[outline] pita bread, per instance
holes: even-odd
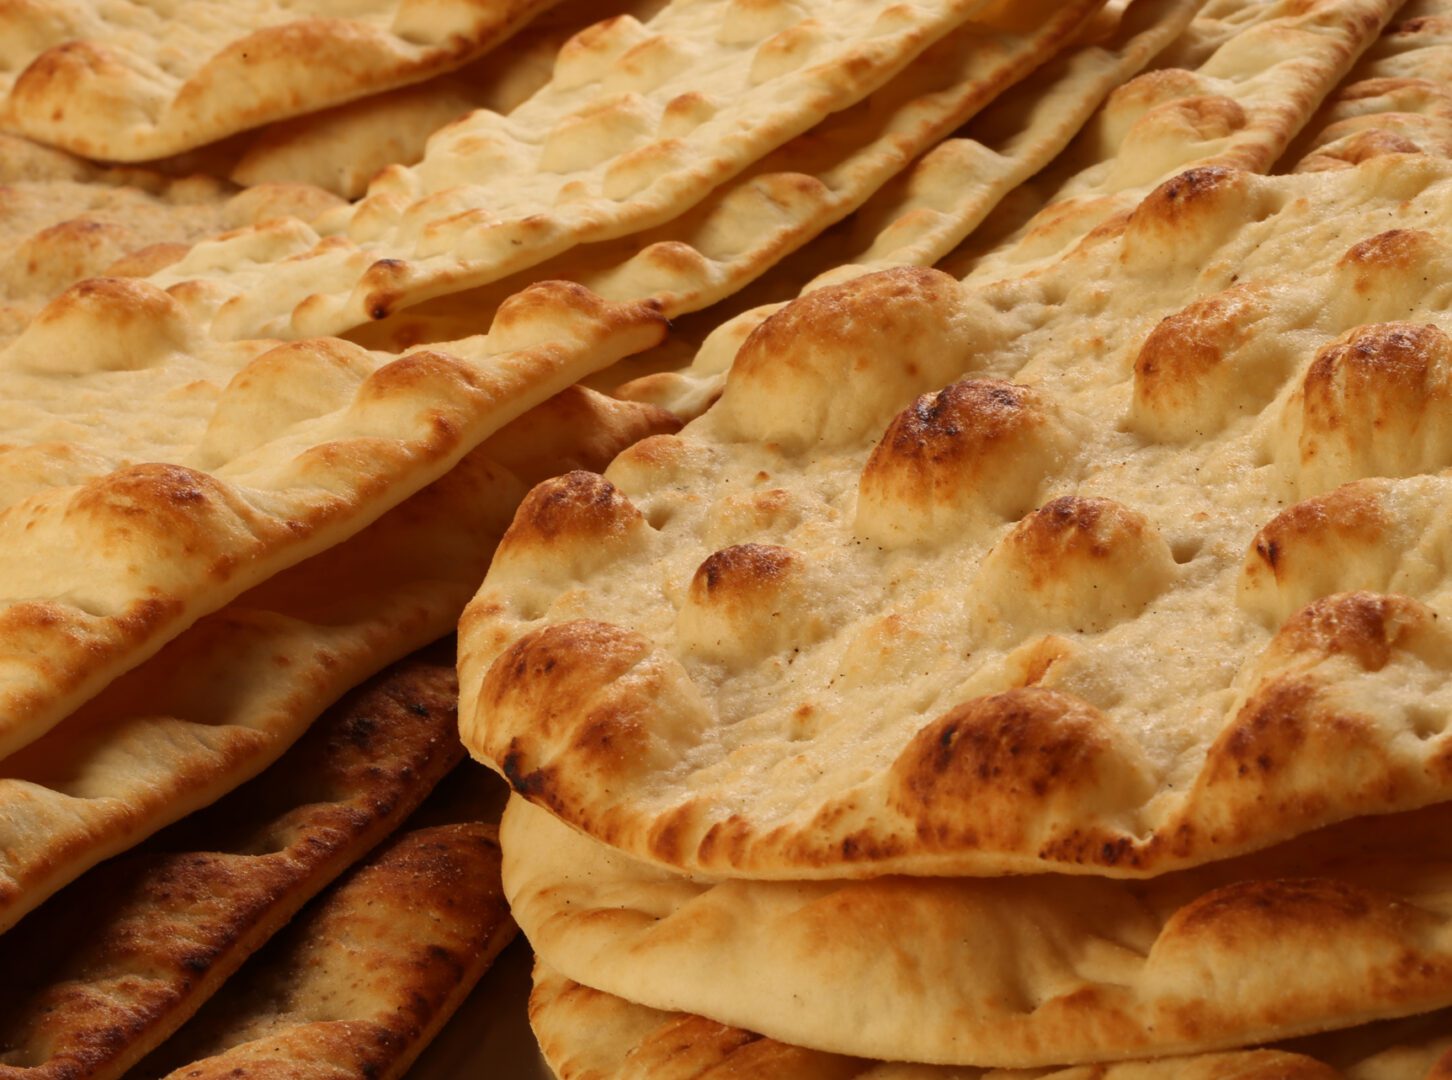
[[[240,130],[347,101],[455,68],[501,43],[551,0],[400,0],[384,3],[253,3],[242,7],[215,0],[195,0],[165,12],[138,0],[105,4],[16,0],[0,10],[0,127],[89,158],[143,162],[202,145]]]
[[[318,220],[316,231],[246,236],[204,246],[152,280],[166,289],[186,281],[186,301],[219,339],[343,332],[431,297],[483,285],[530,268],[573,247],[637,233],[672,220],[766,154],[885,85],[928,47],[991,4],[989,0],[932,0],[886,6],[851,0],[677,0],[644,25],[626,15],[586,30],[561,51],[551,83],[507,117],[481,111],[437,134],[417,167],[386,170],[354,209]]]
[[[145,660],[189,625],[272,575],[346,539],[446,471],[491,433],[596,368],[659,340],[663,321],[649,306],[608,305],[579,287],[546,282],[503,306],[489,334],[406,355],[371,353],[341,341],[209,345],[170,296],[140,281],[93,279],[62,293],[0,356],[0,420],[6,444],[0,457],[0,756],[38,738],[117,676]]]
[[[890,270],[810,293],[761,325],[736,359],[720,401],[676,436],[645,440],[614,461],[604,481],[578,473],[537,487],[523,503],[461,625],[461,731],[468,748],[522,793],[605,842],[667,867],[761,878],[1036,872],[1147,876],[1269,845],[1333,821],[1446,800],[1452,642],[1445,637],[1444,478],[1422,475],[1452,464],[1441,416],[1452,163],[1396,154],[1337,172],[1268,177],[1218,168],[1192,170],[1155,189],[1123,224],[1034,276],[975,287],[921,268]],[[1377,494],[1337,485],[1379,475],[1391,490],[1382,513]],[[1440,523],[1419,537],[1411,520]]]
[[[566,977],[662,1010],[691,1013],[804,1048],[877,1060],[1024,1068],[1217,1051],[1452,1006],[1452,925],[1447,916],[1452,870],[1452,808],[1445,804],[1397,817],[1359,819],[1266,852],[1141,882],[1085,877],[923,878],[885,877],[853,882],[698,881],[635,862],[564,825],[518,797],[507,806],[501,828],[504,887],[515,917],[540,959]]]
[[[160,827],[218,798],[274,761],[328,704],[379,668],[452,630],[527,484],[569,467],[600,467],[631,441],[676,427],[657,410],[631,406],[572,388],[509,425],[439,480],[352,538],[256,587],[221,611],[204,618],[147,662],[120,678],[49,734],[0,763],[0,930],[10,925],[54,891],[103,858],[130,847]]]
[[[10,974],[0,992],[0,1076],[7,1080],[97,1080],[120,1076],[171,1033],[314,894],[400,824],[460,757],[454,737],[456,692],[451,649],[445,646],[404,661],[349,695],[323,715],[289,754],[256,780],[161,836],[146,851],[125,855],[86,876],[28,919],[22,930],[0,937],[0,962]]]
[[[558,1080],[627,1080],[638,1076],[661,1080],[759,1080],[787,1076],[800,1080],[1394,1080],[1437,1080],[1452,1073],[1452,1054],[1444,1054],[1449,1040],[1429,1033],[1452,1025],[1452,1015],[1443,1012],[1413,1021],[1418,1030],[1402,1033],[1402,1044],[1370,1051],[1338,1067],[1315,1055],[1325,1038],[1307,1040],[1300,1054],[1282,1049],[1237,1051],[1149,1061],[1045,1070],[1006,1070],[874,1062],[802,1049],[697,1017],[649,1009],[571,981],[537,962],[530,1002],[531,1024]],[[1386,1038],[1381,1029],[1402,1024],[1358,1029],[1345,1033],[1376,1043]],[[1398,1072],[1389,1075],[1380,1071],[1394,1058]]]
[[[407,831],[357,869],[267,946],[168,1044],[140,1068],[139,1077],[160,1076],[171,1063],[186,1062],[165,1075],[176,1080],[248,1077],[287,1077],[293,1080],[392,1080],[401,1076],[516,932],[499,887],[499,852],[494,825],[468,822]]]

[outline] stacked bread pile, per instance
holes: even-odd
[[[1285,1075],[1389,1055],[1426,1074],[1438,1052],[1436,1019],[1291,1049],[1235,1049],[1452,1005],[1441,837],[1444,15],[1427,0],[410,0],[372,5],[19,3],[0,9],[0,1077],[400,1076],[508,940],[491,800],[477,775],[454,774],[465,745],[518,795],[504,814],[502,887],[539,956],[533,1020],[552,1068],[562,1075],[979,1075],[1123,1059],[1164,1075]],[[465,619],[455,684],[449,635],[483,579]]]
[[[1119,90],[1082,139],[933,269],[858,256],[807,283],[802,298],[718,325],[690,368],[641,380],[632,392],[711,405],[680,432],[639,442],[605,472],[548,480],[525,498],[461,627],[461,723],[466,744],[514,787],[502,826],[505,894],[539,958],[531,1020],[560,1076],[981,1077],[1428,1077],[1452,1068],[1452,927],[1449,903],[1447,528],[1448,260],[1452,251],[1452,168],[1440,152],[1448,13],[1428,3],[1381,30],[1392,10],[1216,6],[1170,49],[1177,62]]]
[[[249,187],[172,162],[104,165],[7,134],[3,144],[4,328],[0,452],[0,655],[0,1076],[42,1079],[268,1070],[285,1075],[399,1076],[515,932],[498,892],[497,806],[450,791],[425,799],[460,759],[452,646],[410,655],[451,633],[520,497],[534,481],[573,466],[599,468],[634,439],[677,426],[666,413],[573,388],[581,373],[659,340],[663,320],[646,305],[611,305],[563,283],[530,291],[448,350],[382,354],[336,338],[293,343],[257,338],[215,346],[175,298],[142,278],[219,229],[306,218],[345,199],[295,176]],[[463,5],[436,28],[447,51],[421,46],[417,21],[447,12],[309,20],[279,6],[269,28],[241,27],[232,5],[189,5],[168,22],[143,5],[9,6],[5,12],[10,126],[107,158],[185,149],[246,125],[386,87],[408,72],[365,60],[383,50],[414,57],[411,78],[485,54],[545,4]],[[235,66],[302,43],[321,50],[354,84],[320,89],[289,59],[294,84],[251,106],[237,95]],[[539,42],[570,36],[553,22],[478,85],[482,92],[535,79]],[[313,134],[333,163],[366,161],[331,124]],[[377,126],[398,112],[388,95],[345,106]],[[294,921],[302,906],[366,855],[371,862]],[[225,984],[204,1015],[156,1049]],[[428,83],[408,91],[412,108],[439,89]],[[242,963],[291,919],[293,925],[250,964]],[[48,84],[62,99],[38,104]]]

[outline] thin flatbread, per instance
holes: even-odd
[[[874,1062],[795,1047],[695,1016],[653,1010],[571,981],[537,961],[529,1016],[545,1057],[559,1080],[766,1080],[789,1076],[797,1080],[1443,1080],[1452,1074],[1451,1038],[1444,1034],[1452,1025],[1452,1013],[1444,1012],[1393,1025],[1379,1025],[1342,1033],[1362,1043],[1351,1056],[1326,1038],[1304,1040],[1296,1049],[1256,1049],[1148,1061],[1025,1071]]]
[[[964,240],[1005,196],[1048,164],[1066,146],[1111,91],[1139,72],[1160,49],[1183,30],[1196,4],[1179,0],[1138,0],[1133,4],[1111,3],[1081,30],[1081,38],[1028,82],[1008,90],[956,136],[936,146],[876,194],[855,217],[778,266],[729,302],[673,323],[671,340],[625,367],[650,364],[660,370],[640,373],[616,391],[621,397],[660,404],[686,419],[698,416],[720,391],[730,361],[749,333],[788,300],[810,288],[898,265],[932,265]],[[667,354],[684,354],[684,362],[673,362]]]
[[[245,186],[271,182],[307,182],[353,200],[365,194],[370,180],[389,164],[413,165],[423,157],[428,139],[443,126],[479,108],[507,114],[549,82],[558,51],[569,38],[591,24],[623,14],[648,20],[666,0],[565,0],[540,15],[502,47],[448,75],[272,125],[237,138],[222,147],[202,151],[195,160]]]
[[[552,0],[391,0],[381,3],[315,1],[233,4],[220,0],[196,0],[163,10],[139,0],[45,2],[41,0],[14,0],[0,8],[0,127],[89,158],[134,162],[163,157],[206,144],[241,130],[330,106],[453,69],[500,44]]]
[[[676,428],[661,411],[624,404],[573,387],[508,425],[438,481],[344,543],[271,579],[192,627],[146,663],[116,681],[51,733],[0,763],[0,930],[11,924],[85,869],[234,788],[276,759],[326,706],[379,668],[452,630],[527,485],[568,468],[599,468],[636,439]]]
[[[330,881],[401,824],[462,755],[454,738],[456,695],[451,642],[400,663],[350,694],[321,717],[289,754],[256,780],[160,836],[144,851],[123,856],[90,873],[25,921],[24,927],[0,938],[0,964],[9,974],[0,990],[0,1076],[4,1080],[108,1080],[120,1076],[184,1022],[252,953]]]
[[[144,661],[191,623],[284,569],[341,542],[444,473],[490,434],[595,369],[660,340],[663,320],[647,305],[608,305],[577,286],[545,282],[500,309],[489,334],[406,355],[373,353],[337,340],[209,345],[171,296],[137,280],[93,278],[53,301],[0,356],[0,676],[0,758],[39,737],[123,672]]]
[[[927,265],[929,255],[947,272],[979,281],[1030,273],[1053,262],[1078,243],[1119,229],[1132,208],[1155,186],[1184,168],[1228,166],[1265,172],[1393,12],[1396,4],[1306,4],[1293,0],[1250,5],[1236,0],[1234,18],[1219,5],[1208,34],[1197,16],[1186,36],[1204,33],[1216,44],[1193,70],[1156,68],[1117,88],[1064,153],[1032,180],[1013,188],[1026,174],[1013,169],[984,201],[971,188],[966,203],[949,212],[951,227],[921,244],[911,210],[885,230],[871,248],[844,259],[842,266],[818,272],[803,288],[815,288],[893,265]],[[747,336],[781,305],[758,306],[712,328],[687,367],[623,389],[625,396],[660,404],[685,417],[694,417],[720,392],[727,369]],[[939,162],[923,161],[927,186],[954,190],[946,181],[936,181]],[[979,156],[976,146],[953,141],[934,152]],[[1221,21],[1228,21],[1234,32],[1220,33]],[[941,241],[950,239],[959,246],[949,251]]]
[[[885,1061],[1025,1069],[1219,1051],[1452,1006],[1452,840],[1452,808],[1445,804],[1408,814],[1356,820],[1255,855],[1143,881],[1037,875],[983,879],[884,877],[852,882],[697,881],[630,860],[515,797],[506,808],[501,828],[504,886],[516,919],[541,960],[566,977],[656,1009],[688,1013],[817,1051]]]
[[[1429,153],[1452,158],[1452,93],[1447,86],[1452,76],[1452,5],[1443,0],[1418,0],[1400,10],[1398,20],[1364,56],[1345,84],[1325,105],[1286,156],[1297,171],[1347,167],[1380,153]]]
[[[320,188],[300,183],[270,183],[239,192],[230,184],[203,176],[175,179],[137,169],[78,168],[73,176],[56,176],[53,162],[42,163],[27,177],[20,162],[12,162],[0,194],[0,344],[18,335],[47,301],[82,279],[99,276],[145,276],[180,258],[196,240],[281,217],[309,220],[341,201]],[[20,141],[12,138],[0,143],[0,156]]]
[[[1232,37],[1220,44],[1192,73],[1174,68],[1153,69],[1114,93],[1101,116],[1050,169],[1015,200],[1000,207],[977,236],[944,260],[941,267],[956,276],[985,281],[1032,272],[1103,230],[1112,232],[1152,186],[1195,164],[1268,172],[1401,5],[1332,7],[1289,0],[1243,5]]]
[[[560,278],[581,283],[606,299],[654,300],[669,319],[705,307],[741,289],[780,260],[853,211],[903,168],[1012,86],[1020,83],[1071,40],[1104,0],[1034,0],[968,20],[921,55],[904,73],[854,106],[838,112],[771,153],[680,216],[656,228],[607,242],[576,248],[521,275],[436,300],[424,316],[452,315],[455,324],[485,314],[532,280]],[[406,308],[400,315],[407,326],[417,325]],[[371,335],[354,338],[370,343],[381,340]]]
[[[938,271],[902,267],[806,294],[760,326],[739,353],[719,401],[677,436],[644,440],[597,478],[576,474],[538,486],[521,507],[461,625],[461,730],[469,749],[531,799],[610,845],[682,871],[781,879],[1043,872],[1145,877],[1267,846],[1337,820],[1431,804],[1452,796],[1452,644],[1445,551],[1452,438],[1440,418],[1448,382],[1452,164],[1424,155],[1389,155],[1340,171],[1267,177],[1221,168],[1194,169],[1155,189],[1116,231],[1026,278],[967,286]]]
[[[551,83],[506,117],[479,111],[434,138],[419,165],[385,171],[358,205],[287,237],[269,230],[205,246],[152,279],[164,288],[186,282],[186,301],[218,339],[341,333],[431,297],[491,283],[576,247],[641,232],[674,219],[763,156],[888,83],[926,49],[991,4],[989,0],[926,0],[910,5],[841,0],[675,0],[645,25],[627,15],[595,26],[571,40],[559,54]]]
[[[516,933],[500,888],[496,826],[466,822],[405,831],[306,911],[247,966],[185,1027],[134,1075],[182,1080],[287,1077],[291,1080],[397,1080]]]

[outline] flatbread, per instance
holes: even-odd
[[[695,1014],[800,1047],[875,1060],[1024,1068],[1217,1051],[1452,1006],[1451,807],[1445,804],[1400,816],[1360,819],[1249,857],[1137,882],[1085,877],[925,878],[885,877],[853,882],[696,881],[635,862],[561,824],[546,812],[516,797],[504,811],[504,886],[515,918],[541,960],[568,978],[656,1009]]]
[[[1371,1044],[1347,1060],[1326,1038],[1306,1040],[1300,1052],[1277,1049],[1236,1051],[1150,1061],[1044,1070],[1002,1070],[874,1062],[802,1049],[694,1016],[649,1009],[568,980],[542,963],[536,963],[529,1015],[544,1054],[559,1080],[625,1080],[643,1076],[656,1080],[768,1080],[789,1076],[797,1080],[1440,1080],[1452,1074],[1452,1053],[1448,1053],[1449,1036],[1437,1034],[1452,1026],[1452,1014],[1444,1012],[1413,1020],[1411,1031],[1389,1031],[1409,1024],[1377,1025],[1344,1033]]]
[[[309,220],[342,201],[320,188],[300,183],[270,183],[239,192],[231,185],[202,175],[177,180],[139,170],[78,169],[75,178],[55,177],[52,161],[38,165],[36,177],[25,177],[17,165],[11,167],[12,177],[0,190],[0,344],[16,337],[50,299],[81,279],[98,276],[144,276],[178,259],[199,239],[280,217]],[[10,144],[2,143],[0,156]]]
[[[1394,154],[1343,171],[1270,177],[1217,168],[1192,170],[1155,190],[1121,227],[1029,278],[968,287],[936,271],[899,268],[807,294],[758,328],[736,359],[720,401],[676,436],[644,440],[597,478],[576,473],[536,488],[521,507],[461,625],[461,730],[467,746],[523,794],[603,841],[668,867],[761,878],[1033,872],[1147,876],[1263,847],[1336,820],[1439,802],[1451,794],[1452,641],[1446,637],[1445,480],[1434,474],[1452,461],[1439,417],[1445,364],[1452,163]],[[1389,494],[1336,486],[1378,475]]]
[[[0,938],[0,963],[9,974],[0,990],[0,1076],[7,1080],[99,1080],[120,1076],[171,1033],[314,894],[396,828],[461,757],[454,738],[456,694],[452,652],[447,643],[400,663],[353,692],[322,716],[289,754],[256,780],[156,839],[146,851],[121,856],[83,878],[26,921],[23,929]]]
[[[1293,0],[1249,5],[1237,0],[1232,11],[1220,3],[1196,17],[1183,37],[1206,38],[1215,47],[1190,51],[1200,61],[1194,71],[1158,68],[1120,85],[1065,152],[1030,182],[1024,165],[1042,166],[1078,131],[1081,120],[1044,145],[1030,141],[1026,158],[995,174],[986,192],[972,191],[920,237],[923,222],[911,204],[865,249],[859,244],[834,267],[817,271],[801,292],[891,266],[940,264],[947,272],[979,280],[1024,273],[1050,263],[1099,227],[1112,233],[1147,192],[1185,167],[1227,165],[1264,171],[1390,15],[1395,6],[1306,4]],[[684,417],[695,417],[721,392],[726,372],[745,338],[782,305],[778,302],[752,307],[710,329],[689,364],[621,388],[622,396],[657,403]],[[945,143],[921,162],[917,186],[933,192],[962,190],[947,177],[961,169],[960,155],[976,161],[983,155],[971,140]],[[1001,118],[989,116],[990,129],[1014,131],[1014,107]],[[1057,110],[1039,112],[1042,125],[1058,118]],[[1136,71],[1148,58],[1131,54]],[[1150,34],[1147,41],[1163,45],[1161,36]]]
[[[237,131],[347,101],[455,68],[503,42],[551,0],[398,0],[389,3],[271,2],[236,5],[220,0],[196,0],[165,10],[138,0],[48,2],[15,0],[0,10],[0,127],[90,158],[132,162],[161,157],[208,143]]]
[[[967,245],[944,260],[943,268],[957,276],[986,281],[1026,273],[1053,260],[1099,228],[1113,230],[1152,187],[1190,166],[1220,166],[1268,172],[1319,106],[1376,38],[1401,4],[1329,6],[1295,0],[1246,5],[1233,35],[1190,74],[1175,68],[1154,69],[1116,91],[1098,119],[1034,186],[1033,197],[1002,208]]]
[[[1397,24],[1387,31],[1308,126],[1307,134],[1286,154],[1297,171],[1342,168],[1382,153],[1429,153],[1452,158],[1452,94],[1447,85],[1452,76],[1452,5],[1442,0],[1418,0],[1399,11]]]
[[[680,331],[678,317],[742,289],[776,262],[864,200],[890,175],[995,96],[1005,81],[1022,77],[1032,63],[1059,46],[1067,30],[1079,24],[1089,4],[1059,6],[1053,18],[1015,8],[1013,19],[1000,27],[1002,12],[970,20],[919,58],[907,72],[853,108],[835,114],[716,190],[680,218],[643,233],[575,249],[528,271],[489,285],[429,300],[349,332],[348,337],[371,348],[398,348],[460,336],[531,279],[560,278],[576,281],[607,297],[657,300]],[[1010,97],[1039,97],[1039,84],[1053,73],[1038,72],[1029,85],[1005,90]],[[962,189],[962,176],[940,168],[941,183]],[[1027,33],[1015,29],[1026,23],[1034,28]]]
[[[331,701],[388,663],[452,630],[527,485],[569,467],[601,468],[617,451],[644,436],[675,429],[660,411],[619,403],[572,387],[509,425],[438,481],[344,543],[282,573],[201,621],[37,741],[0,764],[0,929],[7,927],[89,867],[236,787],[275,760]]]
[[[401,1076],[515,934],[499,885],[499,852],[494,825],[467,822],[406,831],[305,912],[246,967],[169,1043],[135,1075],[193,1080],[275,1077],[305,1080],[392,1080]]]
[[[412,165],[422,159],[428,139],[443,126],[480,107],[506,114],[548,83],[559,48],[572,36],[593,23],[624,14],[646,20],[664,5],[665,0],[568,0],[545,11],[502,47],[454,72],[427,81],[275,124],[231,141],[235,144],[203,152],[202,160],[224,158],[218,172],[247,187],[266,182],[307,182],[352,200],[362,196],[374,175],[391,164]]]
[[[705,307],[739,290],[784,257],[857,208],[896,173],[1065,46],[1103,0],[1035,0],[969,20],[923,53],[903,74],[850,109],[840,111],[768,155],[675,220],[616,240],[573,249],[521,275],[426,303],[425,319],[448,316],[447,325],[463,325],[486,314],[531,280],[559,278],[579,282],[607,299],[655,300],[669,319]],[[403,310],[405,341],[415,336],[411,309]],[[358,339],[373,345],[391,340],[370,335]]]
[[[142,662],[200,617],[275,574],[346,539],[446,471],[493,432],[592,370],[659,340],[663,321],[649,306],[608,305],[579,287],[550,282],[524,292],[501,310],[489,334],[399,357],[329,340],[282,345],[266,341],[210,346],[172,298],[145,282],[101,278],[79,283],[51,303],[0,356],[0,558],[0,757],[39,737],[120,674]]]
[[[202,247],[152,280],[165,288],[187,281],[186,301],[219,339],[340,333],[422,300],[503,279],[574,247],[635,233],[669,222],[766,154],[888,83],[924,50],[991,4],[989,0],[926,0],[910,5],[863,4],[860,0],[675,0],[645,25],[626,15],[590,29],[562,49],[551,83],[507,117],[480,111],[436,137],[418,166],[385,171],[355,209],[319,220],[316,231],[302,230],[287,238],[269,232]]]
[[[1110,3],[1089,22],[1071,47],[1025,83],[1008,90],[956,136],[936,146],[876,194],[854,218],[777,267],[730,301],[673,324],[672,338],[652,352],[683,352],[684,363],[667,356],[642,356],[626,366],[656,362],[657,372],[642,371],[616,391],[622,397],[658,404],[687,419],[699,415],[719,393],[730,361],[751,331],[794,296],[814,287],[897,265],[931,265],[958,245],[1010,191],[1043,168],[1065,147],[1111,91],[1130,78],[1187,25],[1196,4],[1179,0],[1138,0],[1134,4]]]

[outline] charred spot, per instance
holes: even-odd
[[[1306,741],[1307,710],[1317,694],[1314,685],[1301,680],[1284,680],[1258,690],[1237,716],[1233,726],[1219,745],[1237,777],[1243,778],[1253,774],[1263,776],[1275,771],[1279,762],[1286,760]]]
[[[1349,484],[1323,495],[1294,504],[1267,523],[1256,536],[1252,549],[1277,578],[1293,579],[1300,563],[1314,553],[1335,558],[1336,547],[1345,544],[1372,546],[1381,543],[1388,525],[1377,490],[1362,484]]]
[[[1394,229],[1373,236],[1359,242],[1349,249],[1341,260],[1342,265],[1366,267],[1388,267],[1406,269],[1417,265],[1426,252],[1435,242],[1429,234],[1420,230]]]
[[[1173,917],[1179,931],[1194,931],[1218,926],[1233,927],[1257,925],[1273,932],[1276,926],[1302,926],[1315,923],[1364,922],[1384,903],[1378,895],[1350,883],[1332,878],[1288,878],[1284,879],[1256,879],[1238,882],[1213,890],[1184,907]],[[1256,917],[1252,923],[1245,918],[1251,912]]]
[[[1085,499],[1074,496],[1064,496],[1055,499],[1044,505],[1039,512],[1040,518],[1049,529],[1058,532],[1091,532],[1103,516],[1104,510],[1101,500]]]
[[[596,536],[614,531],[622,522],[639,518],[638,512],[614,486],[602,476],[581,470],[576,470],[536,486],[528,495],[518,511],[511,533],[521,528],[544,540]]]
[[[789,549],[773,545],[750,543],[728,547],[716,552],[706,558],[697,570],[692,580],[692,592],[703,590],[709,597],[724,589],[733,591],[753,589],[782,578],[797,559],[796,555]]]
[[[513,790],[523,797],[530,798],[544,794],[548,786],[548,779],[543,770],[528,771],[525,756],[518,748],[511,747],[501,764],[504,775]]]
[[[357,748],[365,748],[378,732],[378,720],[372,716],[362,713],[351,716],[341,729],[342,741]],[[429,715],[426,707],[416,715],[425,716]]]
[[[1111,500],[1068,495],[1052,500],[1023,520],[1011,538],[1024,549],[1033,566],[1055,571],[1057,560],[1070,552],[1084,553],[1098,560],[1113,554],[1115,545],[1144,532],[1144,523],[1139,516]]]
[[[952,797],[971,801],[977,789],[993,786],[1042,798],[1062,782],[1078,783],[1093,771],[1092,760],[1101,747],[1086,706],[1058,692],[1027,688],[976,699],[954,709],[919,732],[903,756],[910,763],[908,784],[924,803],[945,794],[944,782],[949,781]]]
[[[1020,424],[1031,407],[1029,390],[1008,383],[985,380],[962,380],[936,393],[921,396],[894,420],[883,440],[898,457],[925,457],[936,461],[954,455],[958,438],[970,430],[981,443],[1001,439]]]
[[[1115,840],[1102,843],[1099,850],[1100,864],[1107,866],[1114,866],[1118,864],[1129,850],[1132,842],[1128,837],[1122,837]]]
[[[1409,625],[1433,621],[1435,614],[1410,598],[1366,592],[1353,592],[1329,596],[1309,604],[1289,620],[1279,635],[1295,647],[1321,650],[1329,654],[1351,654],[1363,670],[1374,672],[1384,668]]]
[[[1234,177],[1234,170],[1219,166],[1204,166],[1190,169],[1163,183],[1147,197],[1141,209],[1159,213],[1172,219],[1185,213],[1187,208],[1210,198]]]
[[[215,952],[210,951],[203,953],[193,953],[182,958],[180,962],[182,967],[195,974],[201,974],[209,970],[215,957]]]

